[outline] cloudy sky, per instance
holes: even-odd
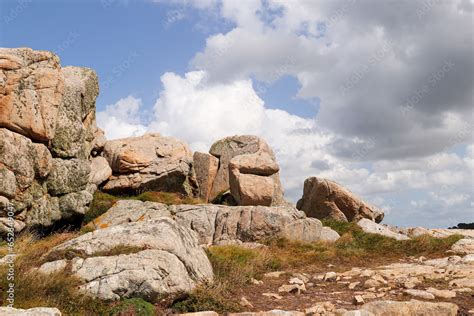
[[[119,138],[154,131],[186,140],[193,150],[207,151],[215,139],[234,134],[254,134],[264,137],[274,149],[280,164],[286,196],[294,202],[301,196],[304,179],[310,176],[332,178],[386,211],[384,222],[404,226],[444,227],[474,220],[473,181],[474,156],[473,133],[474,73],[473,0],[161,0],[135,1],[129,0],[65,1],[5,0],[0,3],[0,46],[9,47],[25,46],[57,52],[64,64],[93,67],[99,75],[101,90],[97,103],[99,123],[109,138]]]

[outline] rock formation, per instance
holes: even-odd
[[[195,195],[196,183],[192,171],[192,154],[187,145],[183,142],[170,137],[164,137],[159,134],[146,134],[140,137],[127,138],[109,141],[106,143],[103,154],[111,167],[113,174],[103,186],[103,190],[107,192],[118,193],[134,193],[146,191],[157,191],[176,192],[191,196]]]
[[[304,181],[304,189],[302,198],[297,202],[297,208],[305,212],[310,217],[314,217],[320,219],[329,218],[341,221],[358,221],[363,218],[369,219],[378,223],[382,221],[384,213],[375,207],[367,204],[351,192],[340,185],[332,181],[315,177],[310,177]]]
[[[279,176],[279,168],[272,150],[262,139],[255,136],[245,135],[227,137],[216,142],[212,145],[209,151],[210,155],[202,154],[194,157],[198,159],[195,164],[196,172],[198,176],[199,184],[206,193],[201,195],[201,197],[208,197],[207,201],[212,201],[222,194],[229,190],[232,196],[238,205],[261,205],[265,206],[288,205],[283,196],[283,192]],[[212,157],[218,158],[218,169],[216,174],[215,168],[216,162]]]
[[[97,128],[95,121],[95,100],[98,94],[98,81],[95,72],[87,68],[71,67],[61,68],[58,57],[52,53],[32,50],[28,48],[10,49],[0,48],[0,174],[2,180],[0,184],[0,234],[7,229],[6,222],[7,210],[13,210],[17,230],[30,226],[48,227],[58,221],[84,214],[91,200],[95,187],[89,185],[90,167],[90,158],[100,151],[104,143],[103,133]]]
[[[82,289],[94,296],[107,300],[116,300],[129,297],[141,297],[146,299],[153,300],[163,294],[186,292],[191,290],[198,282],[210,282],[213,278],[212,267],[203,249],[199,246],[196,236],[189,230],[169,218],[161,217],[150,221],[127,223],[94,231],[68,241],[56,247],[51,251],[50,256],[55,252],[67,251],[81,255],[70,260],[64,259],[47,262],[40,267],[39,271],[43,273],[59,272],[69,265],[72,273],[84,281]],[[106,252],[119,252],[120,246],[124,253],[110,255]]]
[[[98,229],[130,222],[142,222],[162,217],[172,218],[179,224],[196,232],[200,243],[204,245],[213,245],[227,243],[234,243],[257,242],[273,237],[285,237],[289,239],[307,242],[318,241],[335,241],[340,237],[336,232],[327,227],[323,227],[319,220],[312,218],[306,218],[303,212],[299,211],[292,207],[236,206],[235,207],[220,205],[167,205],[159,203],[121,200],[105,213],[91,223],[94,228]]]

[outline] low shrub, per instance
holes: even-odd
[[[131,315],[138,316],[149,316],[156,315],[155,310],[155,306],[152,304],[146,301],[141,298],[129,298],[131,299],[126,299],[119,302],[114,306],[110,308],[108,315],[119,316]]]

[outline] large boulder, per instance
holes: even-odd
[[[152,220],[127,223],[94,231],[68,241],[52,249],[46,258],[55,258],[59,254],[66,252],[79,254],[70,260],[64,259],[47,262],[40,267],[39,271],[45,273],[55,272],[69,267],[72,274],[81,279],[85,283],[80,288],[92,295],[107,300],[118,300],[122,298],[137,297],[154,300],[163,294],[189,292],[200,282],[210,282],[213,278],[212,267],[203,249],[199,246],[197,238],[192,231],[165,217],[159,217]]]
[[[225,243],[257,242],[274,237],[283,237],[293,240],[308,242],[317,241],[335,241],[340,237],[336,232],[327,227],[323,227],[319,220],[312,218],[307,218],[304,213],[288,206],[282,207],[208,205],[167,205],[159,203],[121,200],[106,212],[91,223],[91,227],[97,229],[119,225],[129,222],[142,222],[164,217],[172,218],[178,223],[196,232],[200,243],[204,245],[213,245]]]
[[[160,134],[146,134],[140,137],[127,138],[109,141],[106,144],[103,153],[112,169],[113,174],[103,188],[104,191],[116,193],[135,193],[143,191],[157,191],[176,192],[191,196],[195,195],[196,187],[196,182],[193,174],[192,165],[192,153],[185,143],[174,138],[161,136]]]
[[[310,177],[304,181],[304,189],[302,198],[297,202],[297,208],[305,212],[307,216],[322,219],[329,218],[341,221],[358,221],[363,218],[369,219],[378,223],[382,221],[384,215],[382,211],[366,203],[351,192],[335,182],[330,180],[314,177]]]
[[[96,74],[90,69],[74,67],[61,68],[58,57],[52,53],[32,50],[28,48],[10,49],[0,48],[0,178],[0,198],[4,201],[0,205],[0,222],[5,223],[7,212],[12,211],[14,215],[15,231],[27,227],[48,227],[59,221],[83,215],[92,199],[91,193],[94,189],[89,186],[90,168],[90,159],[99,153],[104,144],[103,135],[96,125],[95,118],[95,102],[98,92],[98,83]]]
[[[37,51],[27,48],[12,49],[8,48],[0,48],[0,126],[28,137],[39,142],[46,142],[54,138],[56,125],[58,109],[61,105],[64,91],[64,75],[61,70],[58,57],[54,53],[43,51]]]
[[[266,142],[257,136],[247,135],[235,136],[227,137],[216,142],[211,147],[209,153],[219,159],[219,168],[215,177],[209,197],[209,200],[213,200],[221,194],[229,190],[232,196],[239,205],[262,205],[267,206],[288,205],[283,196],[283,192],[279,176],[279,167],[277,163],[273,152]]]

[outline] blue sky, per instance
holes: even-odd
[[[217,18],[213,19],[212,26],[208,25],[197,26],[202,16],[200,12],[187,8],[165,4],[157,5],[149,1],[122,1],[118,0],[96,1],[24,0],[5,0],[0,5],[2,15],[0,47],[30,47],[35,49],[53,51],[60,56],[62,65],[73,65],[93,68],[103,83],[110,79],[111,84],[103,84],[97,102],[98,110],[130,94],[141,98],[144,104],[151,107],[162,89],[160,76],[167,71],[183,74],[190,69],[189,62],[196,53],[205,47],[206,39],[212,31],[228,29],[231,24]],[[314,116],[315,108],[304,101],[294,97],[298,89],[298,82],[293,77],[284,77],[273,85],[261,83],[259,93],[269,106],[277,108],[294,107],[294,113],[305,116]],[[185,19],[179,16],[186,15]]]
[[[472,138],[473,126],[473,0],[456,0],[425,6],[423,0],[401,1],[389,6],[376,0],[347,1],[211,0],[106,0],[97,1],[5,0],[0,3],[0,47],[30,47],[34,49],[54,51],[60,56],[62,65],[88,66],[97,72],[100,82],[100,94],[97,100],[98,122],[110,139],[153,131],[183,139],[195,150],[207,151],[212,142],[226,135],[251,133],[264,137],[274,149],[281,166],[283,183],[288,198],[294,202],[300,197],[304,179],[313,175],[336,180],[386,211],[386,222],[399,225],[450,226],[462,221],[474,221],[473,186],[474,147]],[[407,108],[407,102],[432,73],[442,73],[438,79],[429,81],[430,89]],[[446,69],[440,67],[448,61],[453,66]]]

